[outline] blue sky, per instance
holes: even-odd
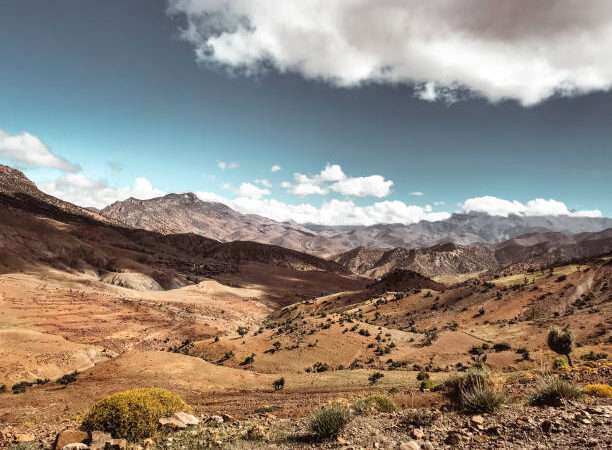
[[[443,213],[466,209],[499,213],[539,214],[592,209],[611,217],[612,135],[612,97],[604,78],[611,73],[606,66],[586,81],[580,68],[559,68],[560,73],[576,73],[573,92],[553,93],[531,73],[505,84],[493,84],[486,73],[480,79],[460,68],[454,78],[468,80],[457,89],[453,83],[412,74],[397,61],[397,82],[376,74],[365,77],[356,68],[371,55],[357,52],[344,66],[333,58],[318,60],[321,51],[302,55],[297,63],[286,52],[264,58],[254,51],[264,45],[250,35],[245,51],[234,42],[212,42],[210,26],[195,20],[202,11],[214,11],[224,1],[174,2],[175,12],[169,15],[166,0],[57,1],[9,0],[0,3],[0,161],[22,168],[48,192],[80,204],[100,206],[130,195],[146,197],[171,192],[196,191],[204,198],[221,200],[242,211],[261,213],[281,220],[316,221],[324,223],[366,223],[443,218]],[[248,10],[248,3],[238,0],[230,6],[273,35],[275,10],[266,2],[264,18]],[[68,168],[33,160],[45,151],[72,165]],[[200,23],[196,35],[181,35],[180,30],[189,24]],[[316,44],[331,53],[336,44],[329,37]],[[325,178],[323,171],[338,165],[341,169],[335,178]],[[296,11],[296,23],[306,23],[308,9]],[[194,50],[213,47],[213,55],[196,56]],[[554,200],[558,203],[527,202],[537,199]],[[540,37],[550,44],[557,35]],[[528,58],[511,62],[527,66]],[[419,82],[405,82],[407,76]]]

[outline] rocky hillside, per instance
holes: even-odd
[[[201,201],[193,192],[183,194],[172,194],[148,200],[139,200],[132,198],[112,204],[101,211],[104,216],[130,227],[154,231],[165,234],[182,233],[193,233],[224,242],[237,241],[254,241],[317,254],[321,254],[320,247],[327,244],[325,239],[319,239],[315,233],[296,224],[282,223],[260,216],[242,214],[221,203]]]
[[[116,280],[115,273],[136,273],[148,278],[139,278],[136,284],[142,286],[178,287],[217,274],[238,272],[243,264],[256,263],[266,267],[280,267],[300,271],[317,271],[342,274],[346,270],[337,263],[285,248],[253,242],[238,242],[224,243],[195,234],[165,234],[117,225],[113,218],[104,217],[93,211],[76,206],[43,193],[19,171],[1,166],[0,174],[0,271],[52,268],[69,271],[93,271],[103,279]],[[121,276],[121,284],[130,277]]]

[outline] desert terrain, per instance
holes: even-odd
[[[482,247],[442,244],[410,250],[359,249],[327,259],[274,245],[241,241],[223,242],[193,234],[173,234],[128,227],[114,215],[107,217],[48,197],[17,171],[4,166],[0,172],[0,351],[0,447],[27,445],[51,449],[59,431],[77,428],[93,403],[111,394],[135,388],[160,387],[180,395],[202,421],[200,431],[214,436],[208,442],[212,448],[611,448],[612,403],[609,397],[585,396],[554,407],[529,406],[527,400],[543,376],[552,374],[579,385],[610,385],[612,373],[612,251],[610,230],[572,235],[540,232]],[[440,388],[447,379],[484,366],[506,394],[500,411],[471,415],[454,410]],[[394,407],[357,415],[342,433],[330,440],[316,440],[307,434],[309,416],[331,402],[352,403],[372,395],[386,398]],[[550,327],[570,328],[574,335],[573,366],[555,365],[559,356],[546,345]],[[248,438],[253,428],[261,432],[257,439]]]

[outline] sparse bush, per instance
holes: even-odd
[[[273,387],[275,391],[278,391],[283,389],[285,385],[285,381],[284,377],[281,377],[273,382]]]
[[[597,397],[606,398],[612,398],[612,387],[608,384],[590,384],[584,387],[584,392],[585,394]]]
[[[422,370],[417,374],[416,379],[419,381],[424,381],[429,379],[430,377],[430,376],[426,371]]]
[[[380,372],[373,372],[368,378],[368,380],[372,385],[378,383],[384,376],[384,374]]]
[[[150,437],[158,431],[159,419],[173,414],[180,411],[190,411],[190,407],[177,395],[169,391],[158,388],[138,388],[117,393],[96,402],[84,419],[82,425],[83,429],[87,431],[102,431],[110,433],[116,438],[124,438],[133,442]]]
[[[349,409],[343,405],[336,403],[329,405],[314,413],[310,419],[309,428],[313,435],[320,439],[327,439],[336,437],[344,429],[351,419],[351,415]]]
[[[75,371],[64,375],[60,378],[57,380],[57,384],[63,385],[66,386],[77,381],[78,374],[79,373]]]
[[[493,412],[504,402],[504,394],[496,389],[490,378],[489,372],[481,368],[478,369],[472,368],[464,374],[452,377],[443,384],[441,388],[444,393],[455,406],[457,408],[464,411],[472,413],[481,412]]]
[[[405,411],[403,416],[400,420],[400,424],[407,428],[411,428],[416,427],[421,428],[430,426],[439,419],[441,415],[439,411],[424,409],[413,409]]]
[[[420,391],[422,392],[426,390],[433,390],[436,386],[436,385],[432,380],[429,379],[421,381],[420,386]]]
[[[505,397],[502,393],[498,391],[489,384],[482,381],[476,380],[472,386],[462,389],[461,394],[462,409],[467,412],[472,413],[491,413],[497,410],[504,401]]]
[[[248,328],[243,326],[239,326],[237,329],[237,333],[242,337],[246,336],[247,335],[249,330]]]
[[[563,330],[557,327],[552,327],[549,331],[547,341],[549,348],[559,354],[566,356],[569,365],[573,366],[570,355],[575,345],[575,340],[572,332],[567,328]]]
[[[530,398],[530,404],[536,405],[561,406],[561,399],[573,400],[581,397],[583,393],[581,389],[570,382],[556,377],[552,377],[548,376],[541,379],[538,383],[536,391]]]
[[[361,415],[376,411],[377,412],[384,412],[388,413],[396,411],[397,407],[395,403],[388,397],[384,395],[373,395],[368,397],[356,400],[353,404],[353,408],[357,414]]]
[[[512,349],[511,344],[510,344],[506,342],[502,342],[498,343],[495,343],[493,346],[494,351],[499,352],[508,351]]]
[[[255,358],[255,354],[253,352],[252,354],[246,357],[245,358],[240,364],[242,366],[250,365],[254,363]]]

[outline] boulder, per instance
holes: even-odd
[[[198,425],[201,421],[196,417],[190,414],[183,412],[176,412],[173,417],[179,420],[185,424],[186,425]]]
[[[89,434],[79,430],[67,429],[62,431],[57,435],[54,446],[54,450],[61,450],[65,447],[70,444],[78,444],[85,443],[89,441]]]
[[[187,428],[187,425],[179,419],[173,416],[174,417],[170,417],[164,418],[159,419],[159,424],[163,427],[168,428],[172,430],[182,430]]]

